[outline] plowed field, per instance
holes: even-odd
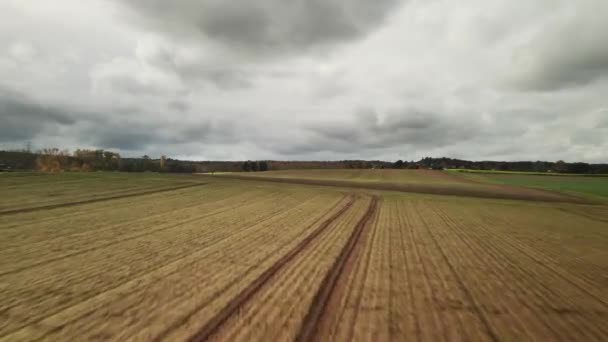
[[[608,339],[608,206],[582,203],[556,193],[547,193],[564,200],[548,201],[544,198],[510,199],[387,191],[374,188],[296,184],[218,177],[97,174],[0,176],[0,186],[6,196],[0,199],[0,341],[197,341],[206,340],[239,341],[404,341],[468,340],[473,341],[597,341]],[[460,182],[440,173],[418,173],[416,183]],[[407,174],[387,176],[407,183]]]

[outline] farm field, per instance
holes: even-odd
[[[493,191],[506,191],[507,186],[490,186],[436,173],[392,174],[393,169],[370,174],[353,172],[351,183],[342,183],[339,171],[314,171],[314,177],[335,182],[333,187],[323,183],[294,184],[269,181],[274,178],[238,179],[225,176],[188,176],[106,173],[44,175],[38,174],[0,175],[0,187],[3,191],[0,207],[0,341],[63,341],[86,340],[180,341],[218,340],[239,341],[334,340],[338,341],[443,340],[508,341],[532,340],[607,341],[608,335],[608,206],[554,193],[520,200],[487,197]],[[435,194],[350,186],[362,177],[379,184],[434,183]],[[483,189],[479,197],[470,192],[457,197],[446,184]],[[305,171],[294,172],[293,179],[310,179]],[[290,172],[282,172],[273,178],[290,177]],[[514,186],[509,191],[528,191]]]
[[[502,184],[498,182],[482,181],[443,171],[416,169],[418,170],[372,169],[340,170],[294,170],[278,171],[231,173],[218,174],[213,177],[249,180],[254,179],[263,179],[268,181],[285,183],[347,187],[420,193],[488,198],[521,199],[530,200],[564,202],[593,202],[594,198],[585,198],[561,192],[547,191],[553,189],[537,189],[515,184]],[[201,174],[203,178],[209,179],[210,174]]]
[[[449,172],[466,179],[483,183],[494,184],[499,184],[529,187],[557,191],[604,200],[608,199],[608,176],[604,175],[598,176],[563,175],[514,173],[502,172],[465,172],[449,171]]]
[[[170,176],[144,173],[135,177],[122,173],[73,173],[44,174],[32,173],[6,173],[0,174],[0,183],[3,195],[7,200],[0,202],[0,213],[8,213],[12,211],[21,211],[34,210],[41,207],[51,207],[56,205],[77,204],[83,201],[95,201],[136,195],[141,193],[165,191],[183,187],[202,185],[198,181],[189,177]]]
[[[372,183],[378,182],[382,183],[403,184],[419,184],[460,185],[467,182],[459,177],[455,177],[447,173],[434,172],[427,170],[368,169],[311,169],[309,170],[282,170],[261,172],[241,173],[225,173],[224,176],[237,175],[243,175],[251,177],[276,178],[289,179],[310,179]]]

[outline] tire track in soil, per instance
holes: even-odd
[[[252,273],[256,266],[257,265],[252,265],[238,278],[231,281],[224,287],[214,293],[211,297],[211,299],[197,305],[197,309],[189,312],[187,316],[172,324],[159,335],[152,339],[148,339],[151,341],[163,341],[167,340],[167,335],[173,331],[174,329],[178,327],[193,314],[211,303],[216,298],[220,296],[237,283],[241,279]],[[296,205],[296,206],[285,211],[280,210],[281,214],[277,214],[256,223],[243,229],[249,230],[253,227],[263,222],[280,215],[287,213],[300,205]],[[343,197],[326,212],[331,212],[343,203],[346,196],[341,196]],[[177,269],[164,275],[167,277],[179,272],[183,269]],[[86,316],[90,315],[90,311],[88,313],[68,322],[70,324]],[[307,226],[307,229],[321,221],[322,216],[316,219],[315,222]],[[49,332],[56,330],[61,329],[64,324],[61,326],[57,326]],[[131,291],[125,296],[129,296],[137,291]],[[277,254],[278,249],[270,253],[271,254]],[[180,262],[184,258],[182,258],[171,263]],[[200,258],[204,258],[212,254],[206,254]],[[114,299],[113,302],[119,301],[119,299]],[[190,264],[183,266],[188,267],[192,262],[188,263]],[[312,199],[310,199],[302,203],[306,203]],[[88,311],[98,310],[96,309],[92,309]],[[193,254],[200,252],[201,251],[195,252]],[[248,235],[245,239],[249,237]]]
[[[365,293],[365,286],[369,276],[369,272],[370,266],[372,259],[371,253],[373,253],[373,244],[379,229],[377,225],[374,228],[368,228],[372,231],[365,235],[371,235],[369,238],[369,242],[372,246],[366,256],[362,252],[360,262],[363,263],[362,268],[362,273],[363,273],[361,282],[358,288],[360,294]],[[350,326],[348,333],[347,341],[353,341],[355,333],[355,325],[358,319],[359,314],[360,310],[355,310],[352,321],[354,324]],[[363,295],[358,295],[356,299],[356,308],[362,308]],[[378,220],[378,210],[375,211],[369,221]],[[360,250],[363,251],[365,243],[365,237],[360,244]],[[352,259],[354,264],[355,257],[354,256],[358,253],[354,253]],[[350,288],[352,292],[355,288]],[[352,271],[346,272],[351,273]]]
[[[273,265],[261,274],[251,283],[237,295],[228,302],[223,308],[192,336],[187,341],[206,341],[217,331],[228,318],[238,312],[238,309],[254,295],[279,271],[309,245],[334,222],[353,206],[355,202],[355,197],[349,194],[347,203],[337,212],[325,220],[311,233],[307,236],[291,250],[274,263]],[[173,330],[178,327],[180,322],[177,322],[162,333],[154,338],[154,341],[161,341]],[[198,307],[192,314],[200,309]],[[232,286],[229,283],[228,287]]]
[[[114,290],[133,280],[144,277],[157,271],[169,265],[177,263],[190,255],[194,254],[211,245],[222,241],[228,238],[229,236],[223,237],[215,237],[214,239],[207,242],[204,247],[200,247],[197,251],[183,253],[179,256],[164,264],[161,264],[150,268],[135,277],[113,285],[94,295],[83,301],[85,301],[103,294],[104,293]],[[281,215],[282,211],[278,211],[273,214],[244,229],[248,229],[260,223],[271,219],[277,216]],[[68,309],[79,304],[80,302],[58,309],[60,310],[50,313],[51,316]],[[206,215],[199,217],[194,221],[198,220],[234,209],[232,206],[231,208],[225,209],[218,213],[215,213],[211,215]],[[18,330],[23,328],[23,327],[6,332],[0,333],[0,338],[13,333]],[[19,304],[18,302],[17,304],[4,308],[0,312],[1,314]],[[43,317],[32,322],[35,324],[39,324],[47,317]],[[189,222],[182,222],[174,226],[176,227],[185,224],[190,223],[191,219]],[[180,271],[177,269],[170,273],[166,274],[167,275]]]
[[[323,280],[316,294],[302,323],[302,325],[296,337],[295,341],[311,341],[316,340],[318,328],[319,324],[330,311],[328,306],[331,296],[339,285],[344,285],[346,280],[344,270],[352,268],[354,260],[355,251],[362,248],[361,242],[361,237],[370,226],[370,222],[377,212],[379,196],[373,196],[369,206],[364,215],[357,224],[352,234]]]
[[[139,196],[143,196],[151,194],[166,192],[207,185],[209,183],[196,183],[194,184],[190,184],[169,188],[157,189],[134,193],[117,195],[91,199],[73,202],[54,204],[35,207],[15,209],[0,211],[0,216],[27,213],[36,211],[53,209],[62,208],[80,205],[126,198]]]

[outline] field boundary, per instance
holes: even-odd
[[[488,170],[462,169],[445,169],[445,171],[458,173],[481,174],[491,174],[514,175],[523,175],[538,176],[561,177],[608,177],[608,174],[599,174],[579,173],[581,174],[573,173],[542,172],[514,171]]]
[[[35,207],[23,208],[0,211],[0,216],[25,213],[37,211],[68,207],[100,202],[118,199],[141,196],[184,189],[206,185],[209,183],[195,183],[175,187],[150,190],[140,192],[116,195],[78,201],[72,202],[53,204]]]
[[[378,197],[374,195],[364,215],[359,221],[354,230],[330,269],[326,274],[310,306],[295,340],[298,341],[313,341],[320,323],[327,310],[327,306],[332,294],[335,290],[347,264],[355,262],[352,257],[355,251],[360,246],[361,237],[372,219],[378,208]]]
[[[504,185],[484,184],[490,186],[496,186],[511,190],[510,192],[490,191],[486,189],[479,189],[463,187],[458,187],[417,184],[400,183],[361,182],[351,181],[296,178],[261,177],[230,174],[231,175],[212,176],[200,175],[203,177],[212,177],[253,181],[284,183],[308,185],[354,188],[359,188],[363,189],[419,193],[435,195],[458,196],[492,199],[523,200],[531,201],[585,204],[598,204],[586,198],[545,190],[520,187],[512,187]]]

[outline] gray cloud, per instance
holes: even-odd
[[[63,112],[57,108],[41,104],[18,93],[0,89],[0,141],[5,142],[25,140],[34,138],[46,130],[52,131],[53,127],[69,125],[73,125],[76,120],[73,116]]]
[[[167,105],[168,109],[173,110],[177,112],[185,112],[189,110],[190,106],[187,102],[179,100],[172,100],[167,103]]]
[[[250,78],[252,77],[251,72],[245,69],[243,61],[238,62],[218,51],[205,51],[197,44],[183,46],[177,45],[168,40],[156,39],[150,39],[140,43],[136,49],[136,54],[140,65],[143,65],[148,72],[155,71],[177,76],[186,83],[195,83],[199,85],[212,84],[220,88],[232,89],[247,88],[251,86]]]
[[[172,148],[182,145],[192,143],[201,144],[234,144],[243,139],[239,133],[241,127],[235,124],[231,124],[221,120],[200,120],[193,122],[186,120],[174,120],[170,122],[159,118],[153,121],[125,118],[121,119],[113,117],[105,120],[83,122],[71,132],[80,138],[78,140],[92,146],[97,146],[101,148],[125,151],[141,151],[153,149],[166,149],[168,145]]]
[[[469,133],[472,129],[477,130],[476,123],[472,121],[465,122],[461,119],[435,113],[425,112],[409,109],[402,109],[390,111],[382,118],[374,110],[367,109],[358,111],[352,120],[318,122],[306,125],[304,129],[310,133],[305,142],[280,149],[281,153],[285,154],[319,152],[354,153],[360,151],[384,149],[396,147],[402,148],[404,152],[412,149],[440,147],[455,143],[461,143],[471,138]]]
[[[187,34],[195,37],[202,36],[227,46],[231,49],[258,55],[270,55],[299,52],[312,48],[351,40],[362,36],[380,25],[388,13],[398,5],[399,0],[380,0],[376,1],[358,0],[301,0],[291,1],[271,0],[238,2],[211,0],[180,0],[169,3],[161,0],[146,1],[122,0],[129,6],[149,25],[155,29],[172,32],[180,36]]]
[[[514,60],[513,70],[514,76],[511,81],[517,87],[524,90],[534,90],[549,91],[584,85],[600,79],[608,78],[608,22],[601,13],[608,13],[608,5],[605,1],[589,0],[584,0],[571,3],[565,8],[569,8],[569,12],[555,13],[554,18],[539,29],[532,39],[518,50]]]
[[[120,126],[118,127],[106,126],[92,128],[84,128],[81,132],[85,134],[81,136],[80,140],[90,145],[105,149],[113,149],[123,151],[129,151],[144,150],[156,140],[156,132],[150,131],[145,128],[130,126]]]
[[[604,109],[601,109],[596,112],[596,117],[597,115],[596,122],[596,128],[607,128],[608,130],[608,108]]]
[[[448,156],[475,159],[530,159],[608,161],[607,119],[608,57],[605,14],[608,4],[600,0],[514,2],[473,0],[467,2],[387,0],[376,1],[316,0],[235,2],[214,0],[141,1],[119,0],[61,1],[48,6],[34,0],[0,2],[0,87],[8,90],[0,92],[0,148],[20,146],[29,139],[35,147],[96,148],[113,149],[127,156],[162,155],[192,159],[415,159],[425,156]]]

